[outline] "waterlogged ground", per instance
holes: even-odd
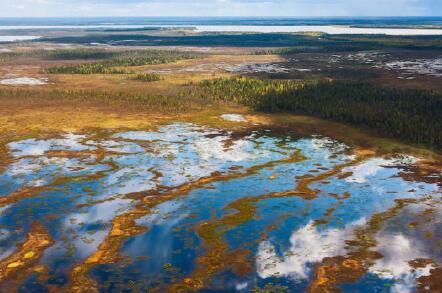
[[[43,291],[95,292],[99,290],[171,292],[294,292],[340,290],[347,292],[439,292],[442,260],[441,245],[442,221],[440,174],[417,174],[417,158],[401,154],[380,157],[368,150],[357,150],[326,137],[318,136],[299,137],[266,130],[241,130],[233,132],[185,123],[175,123],[149,131],[107,132],[76,134],[71,133],[45,140],[32,138],[7,144],[9,158],[0,172],[0,278],[2,290],[28,292]],[[244,116],[224,115],[224,119],[244,124]]]

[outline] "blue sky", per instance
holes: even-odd
[[[442,0],[0,0],[0,17],[12,16],[442,16]]]

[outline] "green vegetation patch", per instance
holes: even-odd
[[[80,64],[56,66],[44,69],[46,73],[55,74],[121,74],[134,73],[125,69],[114,68],[117,67],[127,67],[152,65],[171,63],[181,60],[194,59],[199,57],[202,55],[200,54],[175,51],[159,50],[142,50],[138,51],[132,51],[114,52],[112,58],[96,63]]]
[[[125,69],[121,69],[109,67],[102,64],[96,63],[90,64],[67,65],[51,67],[45,69],[45,73],[54,74],[127,74],[132,72]]]
[[[112,58],[118,55],[120,53],[113,51],[108,51],[100,49],[93,49],[86,48],[82,49],[68,49],[48,51],[38,53],[38,55],[44,58],[52,60],[88,60],[105,59]]]
[[[129,51],[123,52],[114,58],[104,61],[103,64],[107,66],[135,66],[154,65],[171,63],[176,62],[182,60],[194,59],[198,58],[202,56],[202,54],[193,53],[176,51],[162,50],[141,50],[139,51]]]

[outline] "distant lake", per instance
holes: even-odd
[[[320,32],[330,34],[374,34],[397,35],[442,35],[442,29],[420,28],[363,28],[335,25],[289,25],[285,26],[275,25],[189,25],[134,25],[110,24],[105,24],[101,25],[14,25],[0,26],[0,30],[44,30],[67,29],[137,29],[158,27],[163,28],[193,28],[197,32],[249,32],[272,33],[284,33],[307,32]],[[21,36],[19,40],[34,39],[36,38],[31,36],[27,37]],[[13,38],[13,36],[0,36],[0,38]]]
[[[320,32],[330,34],[375,34],[398,35],[442,35],[442,29],[413,29],[391,28],[357,28],[345,26],[333,26],[329,25],[313,26],[242,26],[238,25],[228,26],[197,26],[197,32],[254,32],[271,33],[279,33],[302,32]]]

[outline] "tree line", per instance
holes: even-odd
[[[312,82],[261,80],[250,78],[241,77],[237,78],[225,78],[200,82],[197,93],[216,100],[234,102],[251,107],[256,110],[269,112],[286,111],[302,114],[306,114],[371,129],[381,134],[402,139],[406,141],[442,150],[442,95],[428,91],[418,90],[405,90],[376,86],[364,83],[344,81],[318,81]]]
[[[134,73],[131,71],[126,69],[116,68],[114,67],[127,67],[162,64],[171,63],[181,60],[198,58],[202,55],[200,54],[186,52],[163,50],[136,50],[132,51],[112,52],[111,58],[99,62],[80,64],[75,64],[55,66],[46,68],[44,71],[51,74],[125,74]]]

